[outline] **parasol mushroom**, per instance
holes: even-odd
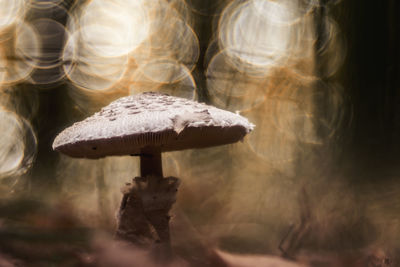
[[[59,134],[54,140],[53,149],[73,157],[96,159],[108,156],[129,155],[140,155],[140,177],[136,177],[123,191],[124,195],[119,212],[119,219],[116,236],[138,244],[145,244],[149,242],[159,241],[165,244],[170,244],[169,225],[169,211],[175,201],[179,180],[174,177],[163,178],[161,156],[162,152],[208,147],[233,143],[243,139],[254,127],[247,119],[237,114],[219,109],[208,105],[185,99],[152,92],[148,92],[140,94],[121,98],[113,102],[94,115],[76,123]]]

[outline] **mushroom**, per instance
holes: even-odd
[[[56,137],[53,144],[53,149],[72,157],[96,159],[108,156],[129,155],[140,156],[140,177],[137,177],[123,189],[124,196],[120,206],[116,236],[140,245],[159,242],[169,245],[170,241],[169,226],[169,211],[176,199],[176,194],[179,183],[178,178],[172,177],[163,178],[161,152],[200,148],[229,144],[243,139],[254,127],[247,119],[237,114],[219,109],[202,103],[154,92],[148,92],[140,94],[124,97],[111,103],[92,116],[67,128]]]

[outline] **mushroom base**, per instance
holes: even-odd
[[[134,178],[132,183],[128,183],[122,190],[123,194],[123,198],[118,215],[118,222],[116,234],[117,238],[125,240],[139,246],[149,248],[159,243],[165,245],[169,250],[170,246],[170,238],[169,225],[170,217],[169,212],[173,204],[176,200],[176,195],[180,182],[178,178],[172,177],[163,178],[158,176],[151,175],[144,177],[138,177]]]

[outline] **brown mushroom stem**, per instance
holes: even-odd
[[[122,189],[123,196],[119,210],[117,218],[117,229],[115,235],[116,238],[124,240],[129,242],[140,247],[149,247],[153,244],[155,239],[157,239],[157,235],[154,229],[150,225],[143,209],[142,201],[139,197],[134,184],[128,183]]]
[[[161,149],[154,147],[141,148],[140,159],[141,176],[135,178],[131,184],[123,190],[124,196],[120,209],[117,233],[117,237],[124,239],[136,244],[148,246],[149,244],[147,240],[153,240],[149,243],[162,243],[168,252],[170,248],[169,212],[176,199],[176,195],[179,184],[179,180],[174,177],[163,177],[162,170]]]
[[[158,147],[147,147],[141,149],[140,158],[140,165],[141,177],[154,176],[158,177],[163,178],[162,168],[161,149]]]
[[[141,177],[146,178],[149,188],[153,182],[153,184],[162,179],[163,180],[161,151],[159,147],[147,147],[141,149],[140,158],[140,169]],[[159,240],[170,244],[170,239],[168,221],[167,219],[169,210],[155,210],[153,211],[151,207],[145,207],[146,211],[148,209],[152,210],[145,213],[150,223],[155,229],[159,236]],[[142,199],[144,203],[145,200]]]

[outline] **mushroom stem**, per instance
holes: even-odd
[[[162,168],[161,149],[158,147],[147,147],[141,149],[140,158],[140,165],[141,177],[154,176],[158,177],[163,178]]]
[[[161,250],[167,254],[171,253],[169,223],[170,217],[169,212],[176,199],[179,183],[179,178],[171,177],[164,178],[162,172],[161,148],[157,147],[147,147],[140,150],[140,167],[141,176],[133,178],[133,183],[123,190],[124,194],[119,213],[118,220],[117,237],[145,247],[151,243],[155,244],[159,243]]]

